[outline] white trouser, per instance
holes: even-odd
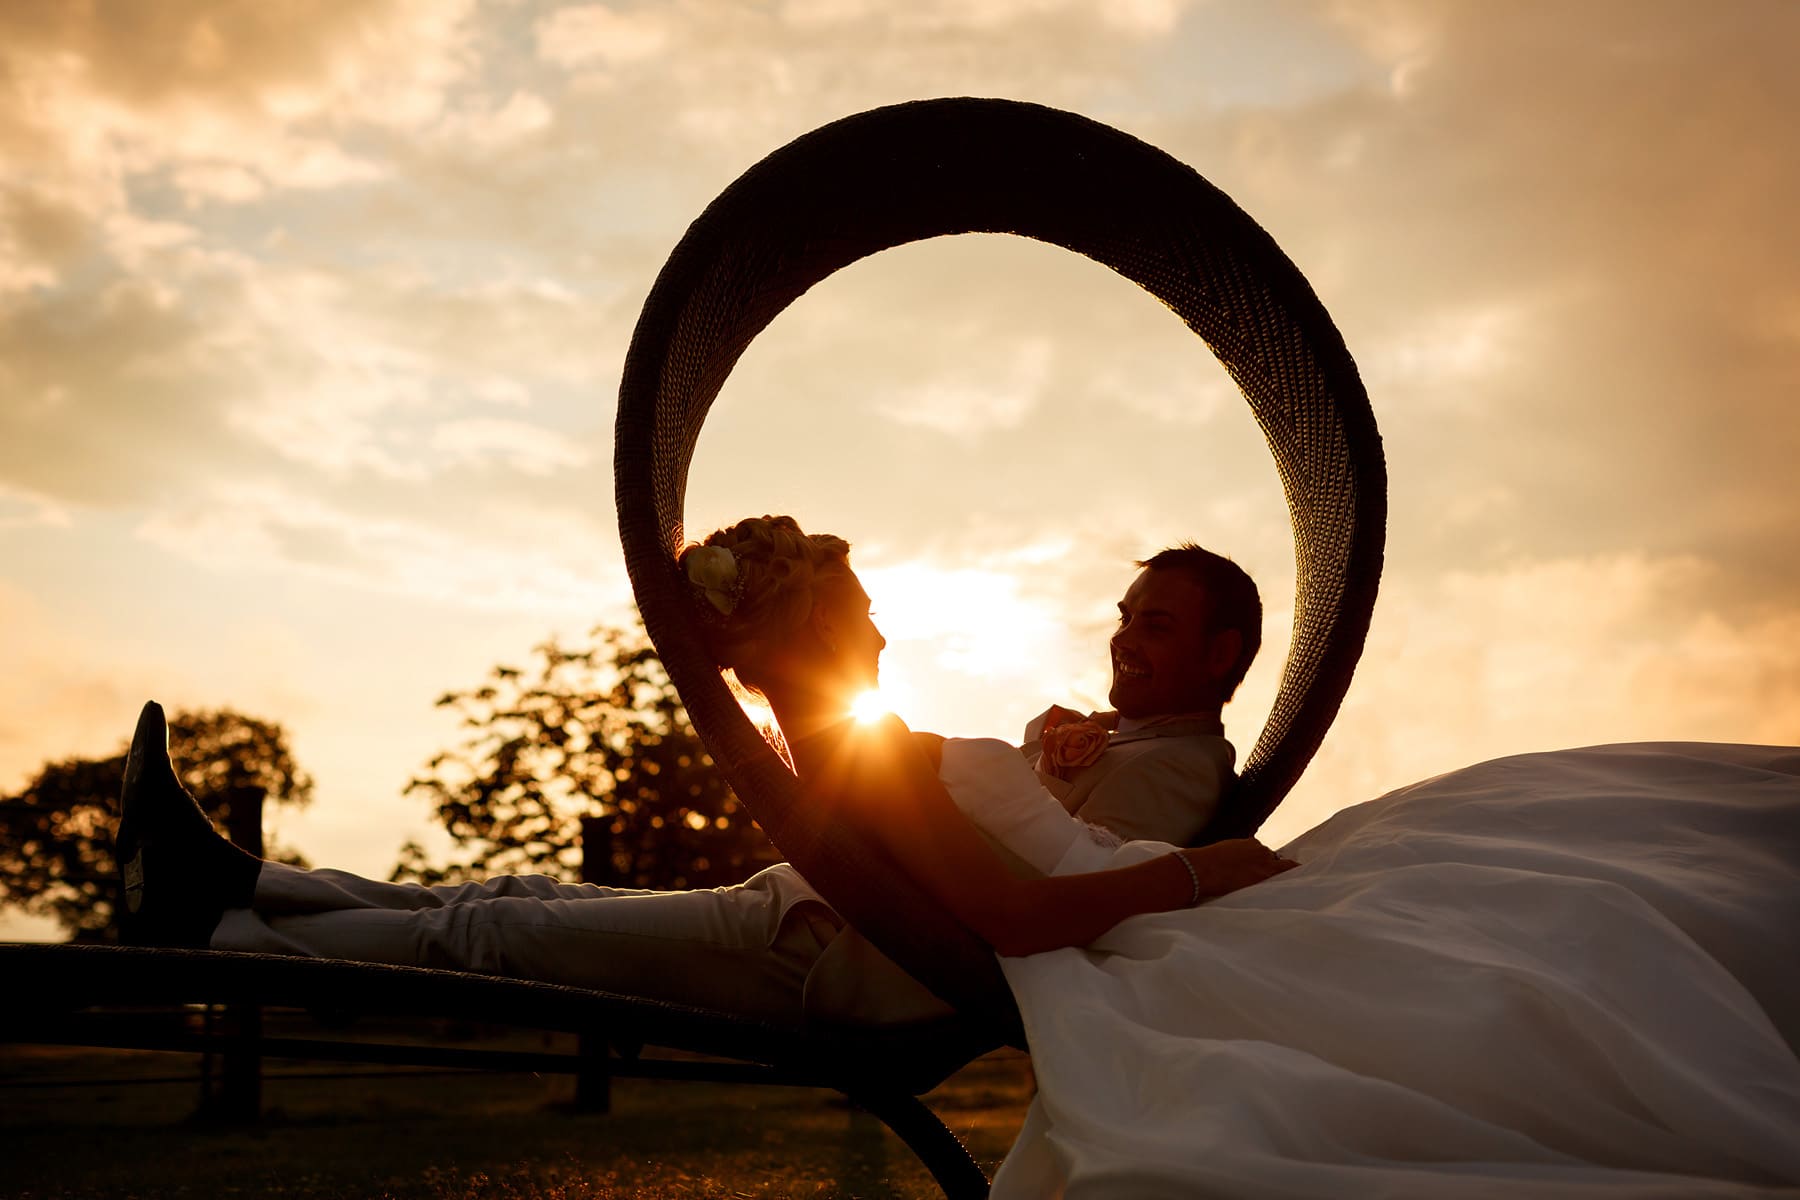
[[[816,958],[844,924],[786,864],[766,869],[742,884],[720,889],[662,892],[563,883],[546,876],[500,876],[481,883],[434,886],[377,882],[336,870],[309,870],[266,862],[257,881],[252,908],[227,911],[211,938],[211,948],[361,960],[506,975],[688,1004],[786,1024],[800,1021],[803,984]]]

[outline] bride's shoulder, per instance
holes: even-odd
[[[874,720],[848,719],[823,728],[790,743],[796,771],[807,784],[832,788],[865,787],[879,780],[897,780],[916,770],[934,771],[919,739],[897,715],[885,714]]]

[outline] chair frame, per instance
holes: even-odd
[[[854,115],[806,134],[747,170],[706,209],[672,252],[644,305],[626,357],[615,430],[615,495],[625,561],[646,628],[694,723],[740,799],[790,861],[868,939],[955,1009],[1011,1044],[1024,1045],[1018,1013],[990,948],[918,887],[867,835],[808,803],[794,776],[742,710],[706,651],[699,609],[676,561],[686,539],[683,509],[689,465],[708,411],[750,340],[798,297],[838,270],[872,253],[926,238],[970,232],[1009,233],[1060,245],[1106,265],[1163,301],[1204,340],[1239,385],[1272,450],[1293,521],[1297,570],[1293,636],[1271,715],[1206,838],[1253,833],[1286,793],[1317,749],[1341,703],[1365,640],[1381,571],[1386,521],[1386,465],[1368,397],[1341,337],[1304,277],[1260,226],[1190,167],[1127,134],[1074,114],[1016,101],[964,98],[912,102]]]

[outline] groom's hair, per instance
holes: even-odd
[[[1141,568],[1176,571],[1182,573],[1202,588],[1207,598],[1206,628],[1210,634],[1233,630],[1240,634],[1241,650],[1237,659],[1221,680],[1221,701],[1230,700],[1261,646],[1262,607],[1258,590],[1250,576],[1232,560],[1207,550],[1190,541],[1167,548],[1136,564]]]

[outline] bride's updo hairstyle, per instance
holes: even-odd
[[[684,548],[677,562],[685,573],[700,611],[707,650],[722,669],[730,670],[742,684],[757,689],[770,651],[803,628],[811,615],[817,594],[851,577],[848,561],[849,543],[830,534],[806,534],[791,516],[766,516],[742,520]]]

